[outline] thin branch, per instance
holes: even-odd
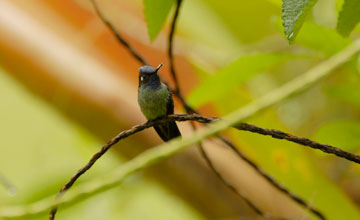
[[[234,186],[221,175],[220,172],[218,172],[216,168],[213,164],[211,160],[207,154],[205,150],[201,141],[198,144],[197,148],[198,148],[203,158],[212,171],[223,184],[236,194],[242,199],[243,199],[248,206],[256,213],[266,219],[272,219],[270,216],[264,213],[254,204],[245,196],[239,191],[238,191],[236,187]],[[191,124],[194,131],[196,130],[196,127],[194,121],[191,121]]]
[[[267,214],[262,211],[245,196],[235,187],[222,176],[218,170],[217,172],[217,170],[209,157],[206,152],[202,144],[200,142],[199,145],[198,149],[199,149],[202,156],[206,162],[209,166],[212,171],[221,181],[224,185],[225,185],[232,191],[244,200],[248,206],[252,209],[259,215],[266,219],[273,220],[275,220],[276,219]]]
[[[179,82],[177,78],[177,75],[174,62],[173,49],[173,44],[174,34],[176,29],[176,25],[182,2],[182,0],[177,0],[177,2],[175,12],[172,20],[171,25],[170,31],[168,37],[168,48],[167,53],[169,61],[171,77],[172,77],[175,85],[175,89],[172,90],[173,94],[178,98],[183,105],[185,109],[188,114],[197,113],[199,113],[191,107],[186,101],[184,97],[180,88]]]
[[[306,209],[310,211],[321,219],[324,220],[326,219],[324,215],[309,204],[304,200],[298,196],[294,194],[287,189],[270,176],[263,170],[254,162],[251,160],[233,144],[230,140],[223,136],[219,135],[219,139],[223,141],[226,144],[241,158],[255,170],[272,185],[277,189],[282,192],[289,197],[294,201],[305,208]]]
[[[61,197],[68,189],[70,189],[77,179],[93,166],[98,159],[103,155],[115,144],[121,140],[127,137],[143,130],[152,126],[166,123],[167,119],[163,118],[164,119],[155,120],[146,122],[146,123],[134,126],[130,129],[121,132],[116,136],[109,141],[95,154],[92,157],[89,161],[85,166],[78,170],[76,174],[72,176],[70,180],[62,187],[57,197]],[[53,220],[55,217],[57,211],[57,207],[53,207],[49,214],[49,220]]]
[[[180,9],[182,2],[182,0],[177,0],[177,2],[174,16],[173,17],[169,34],[168,39],[168,54],[170,66],[170,71],[175,84],[175,93],[180,93],[178,94],[182,97],[180,94],[181,94],[178,80],[177,79],[177,75],[175,69],[174,61],[173,56],[173,40],[176,27],[176,24]]]
[[[314,149],[317,149],[329,154],[333,154],[337,156],[356,163],[360,164],[360,156],[343,150],[342,149],[325,144],[321,144],[317,142],[311,140],[307,138],[297,136],[286,133],[275,129],[271,129],[261,128],[257,126],[244,123],[239,124],[234,127],[240,130],[242,130],[249,131],[253,133],[256,133],[264,135],[272,136],[273,138],[280,139],[284,139],[301,145],[310,147]]]
[[[314,149],[317,149],[329,154],[333,154],[337,156],[356,163],[360,164],[360,156],[333,146],[325,144],[321,144],[317,142],[311,140],[307,138],[297,136],[283,132],[279,130],[273,129],[262,128],[258,126],[246,123],[240,122],[242,123],[236,123],[230,127],[232,127],[237,129],[272,137],[278,139],[284,139],[301,145],[310,147]],[[186,120],[197,121],[203,123],[210,123],[218,121],[224,121],[220,118],[216,117],[207,117],[197,114],[175,114],[173,115],[169,115],[168,117],[173,120],[180,121]],[[244,155],[241,154],[235,146],[232,146],[237,149],[238,155],[245,159]],[[229,141],[224,138],[220,138],[225,142],[230,143]]]
[[[234,145],[229,139],[222,135],[218,135],[217,137],[225,144],[242,159],[248,164],[258,173],[274,187],[283,193],[301,206],[310,211],[321,219],[324,220],[326,219],[322,213],[313,207],[304,200],[291,192],[279,183],[269,175],[263,170],[253,161],[249,158]],[[221,182],[222,180],[229,188],[234,188],[233,187],[229,187],[229,183],[220,176],[222,175],[216,175],[220,178]],[[209,160],[204,157],[205,161],[208,162]],[[211,168],[212,165],[208,163],[208,164]],[[213,120],[217,120],[220,118],[217,118]],[[257,129],[261,129],[262,128],[257,127]],[[241,195],[237,193],[238,195],[242,197]],[[237,191],[232,190],[236,193]],[[194,129],[194,126],[192,122],[193,127]],[[253,125],[248,125],[251,126],[255,126]]]
[[[179,121],[185,121],[195,119],[200,122],[211,122],[207,118],[199,117],[195,114],[192,118],[190,115],[170,115],[169,118],[166,117],[146,122],[146,123],[134,126],[130,129],[123,131],[116,136],[105,144],[97,153],[93,155],[89,162],[83,167],[74,175],[71,178],[61,189],[57,197],[58,198],[62,197],[65,192],[72,187],[72,186],[81,175],[82,175],[93,166],[98,159],[108,151],[111,147],[122,139],[141,131],[152,126],[166,123],[166,122],[178,120]],[[57,212],[57,206],[54,206],[51,210],[49,214],[49,220],[54,220]]]
[[[148,64],[144,58],[125,40],[117,31],[115,27],[111,24],[111,22],[106,19],[99,9],[98,5],[97,5],[95,0],[90,0],[97,14],[103,22],[111,31],[119,42],[124,46],[126,47],[129,52],[133,55],[135,59],[139,61],[142,65],[146,65]]]

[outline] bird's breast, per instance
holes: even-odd
[[[166,115],[167,111],[167,103],[170,95],[168,90],[166,86],[162,84],[162,85],[157,88],[147,87],[143,88],[139,86],[138,97],[138,102],[141,109],[141,110],[147,119],[150,120],[154,119],[158,117]]]

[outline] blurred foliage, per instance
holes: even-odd
[[[345,47],[350,44],[352,40],[348,38],[344,38],[340,35],[333,29],[322,26],[310,21],[304,23],[303,27],[296,40],[296,43],[307,48],[312,49],[317,52],[319,52],[327,56],[332,55]]]
[[[192,91],[188,98],[189,103],[194,107],[198,107],[211,101],[214,101],[222,98],[240,86],[245,82],[257,74],[269,69],[287,60],[296,58],[294,55],[287,54],[273,53],[267,54],[257,54],[245,56],[239,58],[234,61],[214,74],[209,76],[204,80],[202,84]]]
[[[355,84],[357,85],[342,85],[329,87],[325,89],[326,93],[332,97],[345,102],[350,103],[358,107],[360,107],[360,84]]]

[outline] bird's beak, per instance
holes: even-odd
[[[156,73],[163,65],[161,62],[156,69]]]

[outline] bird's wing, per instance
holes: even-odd
[[[156,131],[159,135],[165,142],[171,139],[176,137],[181,136],[181,134],[176,124],[176,122],[169,122],[169,123],[162,125],[154,126],[154,127]],[[167,111],[166,115],[170,114],[173,114],[174,112],[174,103],[172,98],[172,94],[169,88],[167,88],[168,90],[168,94],[169,94],[166,105]]]
[[[176,122],[170,122],[168,125],[168,135],[170,138],[171,139],[176,137],[181,136],[181,134],[177,126]],[[173,114],[174,112],[174,102],[172,98],[172,93],[168,87],[169,95],[167,103],[167,114]]]
[[[169,114],[173,114],[174,112],[174,104],[172,96],[172,93],[168,87],[167,86],[169,97],[168,95],[167,106],[167,114],[166,112],[167,116]]]

